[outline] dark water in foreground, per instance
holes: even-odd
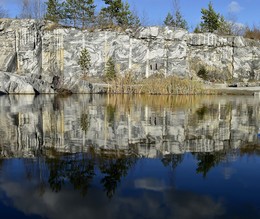
[[[184,97],[163,97],[96,96],[79,95],[66,98],[60,98],[52,96],[0,96],[0,206],[1,218],[126,218],[260,218],[260,135],[259,130],[260,110],[260,99],[252,97]]]

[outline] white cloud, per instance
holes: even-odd
[[[228,5],[228,9],[229,13],[238,13],[243,9],[239,4],[238,2],[234,1],[233,1]]]

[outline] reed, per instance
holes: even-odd
[[[184,95],[205,94],[209,94],[209,92],[206,88],[205,90],[202,82],[197,81],[186,78],[180,78],[175,76],[171,76],[165,77],[161,75],[155,75],[145,79],[139,81],[135,81],[131,75],[132,74],[126,74],[125,76],[121,76],[117,78],[110,83],[109,93],[131,94],[139,94],[162,95]]]

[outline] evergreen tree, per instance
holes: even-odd
[[[78,0],[77,3],[78,19],[81,20],[82,29],[86,28],[87,24],[87,22],[89,23],[93,23],[94,21],[94,17],[96,5],[94,5],[94,0]]]
[[[218,34],[226,35],[230,35],[234,34],[232,32],[232,23],[228,21],[225,20],[224,16],[220,16],[219,23]]]
[[[86,28],[89,24],[93,24],[94,22],[94,17],[96,5],[94,5],[94,0],[67,0],[62,3],[63,9],[63,19],[66,20],[71,21],[69,22],[74,24],[72,25],[75,27],[77,27],[81,25],[82,29]]]
[[[115,62],[114,61],[112,57],[110,57],[107,62],[106,64],[105,77],[107,81],[111,81],[116,78]]]
[[[172,14],[169,12],[166,17],[164,21],[164,24],[167,26],[174,26],[174,20]]]
[[[119,26],[128,27],[137,27],[141,26],[139,17],[130,10],[130,6],[128,2],[124,2],[126,3],[123,3],[123,7],[122,8],[118,14],[117,19],[117,23]]]
[[[107,20],[111,21],[113,25],[114,24],[123,27],[129,27],[140,26],[140,21],[138,17],[138,16],[131,12],[128,2],[122,2],[122,0],[103,0],[107,6],[108,7],[102,8],[101,13],[103,17],[107,17],[106,21]]]
[[[139,17],[135,11],[131,11],[131,12],[128,16],[128,26],[133,28],[137,28],[141,26],[141,22]]]
[[[63,13],[62,12],[63,19],[67,20],[72,21],[74,27],[78,26],[77,25],[78,13],[78,5],[77,0],[67,0],[62,3]]]
[[[193,32],[196,33],[202,33],[202,31],[200,25],[197,25],[194,30]]]
[[[58,1],[59,0],[48,0],[46,3],[47,7],[47,11],[45,15],[45,19],[57,23],[59,22],[61,17],[60,12],[60,5]]]
[[[107,6],[108,7],[102,8],[102,10],[108,17],[112,22],[112,23],[116,22],[113,20],[117,20],[117,19],[120,15],[120,10],[121,12],[123,8],[123,4],[122,0],[103,0],[104,2]]]
[[[89,53],[87,49],[85,48],[81,51],[80,56],[78,62],[78,63],[80,66],[84,74],[87,74],[88,70],[89,71],[91,64],[91,58]]]
[[[176,11],[174,15],[174,16],[169,12],[166,17],[164,21],[164,24],[167,26],[178,28],[186,29],[187,31],[188,27],[186,20],[182,17],[180,10],[176,10]]]
[[[186,21],[182,16],[179,10],[177,10],[175,14],[175,27],[185,29],[187,30],[188,29],[188,25]]]
[[[208,9],[204,9],[204,8],[201,9],[202,17],[201,27],[202,31],[207,32],[211,32],[211,33],[217,30],[220,26],[220,14],[215,12],[213,8],[212,2],[211,1],[208,5]]]

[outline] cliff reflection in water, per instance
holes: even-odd
[[[0,144],[2,157],[33,157],[42,153],[50,156],[55,152],[70,153],[87,152],[90,147],[99,152],[114,153],[121,151],[139,156],[153,158],[171,154],[182,154],[186,152],[213,152],[239,148],[249,144],[257,144],[258,140],[259,116],[259,101],[251,97],[242,99],[238,97],[189,97],[185,96],[177,97],[165,97],[151,96],[147,97],[111,96],[75,96],[60,98],[53,96],[0,96],[0,118],[1,122],[0,133],[2,140]]]

